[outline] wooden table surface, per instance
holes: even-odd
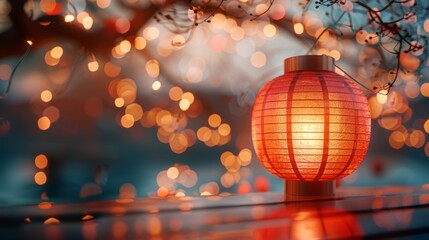
[[[335,197],[316,198],[312,197],[298,199],[286,198],[283,193],[273,192],[225,196],[153,198],[143,199],[123,199],[77,203],[57,203],[47,202],[31,205],[0,207],[0,239],[187,239],[330,239],[377,238],[429,239],[429,186],[421,187],[392,187],[359,189],[355,188],[339,188]]]

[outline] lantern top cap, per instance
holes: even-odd
[[[296,56],[288,58],[284,60],[284,71],[285,73],[289,72],[298,71],[335,71],[335,66],[334,62],[335,62],[334,58],[326,55],[303,55],[299,56]]]

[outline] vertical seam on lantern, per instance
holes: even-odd
[[[282,175],[272,163],[270,158],[267,152],[265,140],[265,127],[264,129],[265,121],[265,110],[266,100],[269,94],[269,92],[272,88],[273,82],[275,81],[271,81],[267,87],[266,93],[263,99],[262,103],[261,120],[261,126],[262,148],[266,159],[272,170],[276,172],[277,174]]]
[[[346,79],[345,82],[345,83],[350,92],[350,93],[352,96],[354,107],[354,129],[353,144],[352,151],[346,164],[341,172],[337,175],[334,177],[336,178],[342,175],[348,168],[352,162],[353,160],[354,155],[356,151],[357,143],[357,132],[358,124],[357,126],[358,119],[358,115],[356,95],[353,92],[353,90],[347,81]]]
[[[302,72],[298,72],[293,78],[290,84],[288,91],[286,106],[286,123],[287,139],[287,143],[289,158],[292,167],[295,174],[300,180],[305,180],[299,171],[299,170],[296,163],[294,151],[293,147],[292,130],[292,107],[293,95],[296,83]]]
[[[329,97],[326,82],[322,74],[318,73],[316,73],[317,76],[319,80],[321,86],[324,104],[323,108],[324,110],[324,130],[323,149],[322,158],[319,170],[314,180],[315,181],[321,180],[320,179],[323,174],[325,170],[328,158],[329,148],[330,120]]]

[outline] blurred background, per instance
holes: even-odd
[[[401,72],[388,96],[370,90],[386,83],[389,71],[396,68],[395,58],[380,51],[379,40],[364,29],[348,38],[340,38],[336,31],[323,31],[342,10],[338,7],[321,11],[309,6],[304,16],[302,2],[282,0],[270,2],[227,1],[219,11],[209,12],[210,18],[205,19],[180,1],[167,4],[163,1],[140,1],[80,0],[68,1],[42,0],[25,2],[25,13],[43,27],[55,26],[59,18],[62,22],[52,36],[34,34],[20,40],[3,38],[0,50],[0,93],[6,92],[11,79],[11,87],[6,98],[0,100],[0,205],[37,202],[41,200],[64,201],[85,201],[98,199],[133,198],[246,193],[260,191],[282,191],[284,181],[271,175],[260,165],[252,147],[250,127],[252,105],[259,89],[267,82],[283,72],[283,60],[290,56],[310,54],[326,54],[334,57],[341,68],[365,86],[371,109],[372,123],[372,138],[367,156],[360,169],[339,183],[346,186],[428,185],[429,155],[429,113],[428,109],[429,85],[425,76],[427,70],[411,52],[401,56],[401,64],[409,67]],[[13,10],[12,1],[0,0],[0,32],[5,36],[14,31],[16,20],[8,16]],[[355,24],[366,21],[366,16],[356,19]],[[16,43],[18,47],[4,45],[7,41]],[[197,27],[194,23],[197,18],[202,19]],[[30,51],[20,62],[25,50]],[[417,24],[425,24],[423,18]]]

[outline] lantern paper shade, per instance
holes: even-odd
[[[347,176],[357,169],[366,154],[370,138],[371,122],[368,103],[365,94],[356,83],[334,72],[333,58],[325,56],[300,56],[297,62],[285,60],[285,74],[274,79],[264,86],[257,95],[252,112],[252,139],[257,156],[264,167],[273,174],[287,180],[316,181],[330,181]],[[324,66],[313,65],[303,62],[307,60],[321,59],[332,63]]]

